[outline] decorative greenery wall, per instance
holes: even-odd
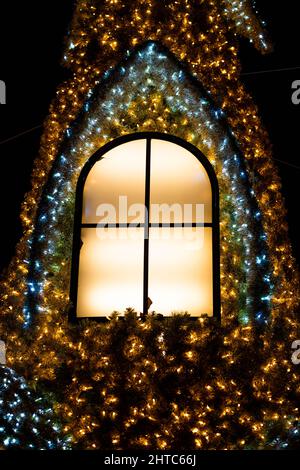
[[[59,87],[46,122],[39,155],[33,172],[32,189],[26,196],[21,216],[25,232],[1,288],[0,338],[6,341],[8,366],[24,377],[29,387],[49,403],[61,425],[59,438],[53,437],[46,425],[39,426],[40,441],[35,441],[35,447],[44,447],[48,438],[52,447],[106,448],[143,448],[256,449],[298,446],[299,371],[290,361],[290,344],[299,336],[299,277],[289,242],[279,177],[272,161],[269,140],[260,122],[257,109],[240,81],[237,36],[242,33],[264,53],[270,48],[263,27],[255,15],[249,1],[201,0],[156,1],[78,0],[67,41],[64,62],[72,77]],[[107,324],[101,325],[88,320],[76,325],[68,324],[70,268],[76,183],[83,164],[101,146],[118,136],[137,131],[161,131],[181,137],[201,149],[215,168],[220,188],[221,276],[222,324],[204,318],[193,322],[183,313],[162,320],[153,313],[143,322],[129,309],[122,320],[115,313]],[[15,430],[6,419],[0,433],[4,446],[28,447],[31,442],[24,434],[14,443]],[[11,381],[6,390],[5,407],[19,417],[20,410],[14,407],[14,387]]]

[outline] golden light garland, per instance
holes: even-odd
[[[71,71],[73,77],[59,88],[45,125],[40,155],[36,162],[32,179],[32,189],[25,199],[21,216],[24,234],[2,286],[0,337],[6,340],[8,349],[8,364],[31,382],[56,394],[55,408],[64,423],[64,432],[71,435],[76,446],[88,448],[180,448],[181,442],[199,449],[263,448],[271,445],[266,436],[269,423],[283,423],[288,430],[299,413],[296,403],[299,398],[299,374],[290,361],[290,343],[300,335],[297,313],[299,308],[299,277],[288,238],[283,201],[280,194],[281,184],[271,156],[269,139],[259,120],[257,108],[240,81],[237,34],[243,34],[264,52],[269,48],[261,25],[247,1],[183,0],[168,2],[150,1],[78,0],[66,48],[64,63]],[[34,230],[37,210],[45,183],[56,160],[66,131],[82,109],[88,93],[93,90],[104,72],[122,61],[129,50],[149,40],[156,41],[169,49],[203,85],[223,111],[244,156],[247,170],[262,216],[273,272],[272,320],[264,331],[259,331],[252,325],[238,325],[235,316],[240,293],[239,270],[241,255],[231,236],[229,219],[221,219],[222,247],[222,298],[227,313],[222,327],[201,319],[195,326],[185,318],[166,319],[163,323],[152,316],[143,324],[129,311],[123,324],[115,316],[108,325],[85,324],[72,328],[62,316],[68,302],[69,261],[60,262],[54,282],[50,277],[45,286],[43,303],[47,308],[47,315],[39,314],[33,331],[23,329],[27,266],[30,248],[28,242]],[[107,127],[107,138],[100,134],[92,143],[98,148],[110,138],[127,132],[140,121],[142,130],[157,130],[184,135],[185,139],[201,146],[200,137],[193,134],[193,127],[185,117],[172,121],[172,113],[159,92],[155,92],[143,102],[139,99],[134,100],[126,113]],[[220,163],[215,163],[224,195],[228,189],[226,181],[222,180]],[[141,113],[150,109],[154,118],[144,120]],[[251,399],[259,401],[258,412],[251,410]],[[57,381],[68,390],[59,392],[54,388]],[[234,271],[229,274],[229,254]],[[213,151],[208,156],[212,162],[216,157]],[[74,171],[74,182],[79,175]]]

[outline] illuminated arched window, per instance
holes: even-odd
[[[167,316],[175,312],[187,312],[194,318],[202,315],[219,316],[219,257],[218,186],[214,172],[208,161],[199,150],[181,139],[158,133],[140,133],[120,138],[108,144],[93,155],[83,169],[78,182],[77,193],[71,289],[71,299],[74,305],[71,318],[105,318],[115,311],[122,313],[128,306],[145,313],[150,309]]]

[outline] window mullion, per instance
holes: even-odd
[[[150,181],[151,159],[151,139],[147,137],[146,152],[146,170],[145,193],[145,209],[144,232],[144,274],[143,297],[143,312],[145,316],[148,311],[148,289],[149,267],[149,226],[150,204]]]

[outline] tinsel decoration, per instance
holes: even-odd
[[[297,445],[299,410],[299,371],[291,362],[290,344],[299,337],[299,277],[289,242],[279,177],[272,160],[269,140],[259,120],[257,109],[241,83],[237,36],[243,34],[263,53],[270,49],[262,23],[257,19],[250,1],[201,0],[156,1],[78,0],[66,44],[64,64],[73,76],[59,88],[46,123],[39,156],[33,172],[32,187],[24,202],[21,216],[25,232],[1,288],[0,338],[7,343],[7,364],[36,387],[38,394],[46,395],[61,422],[64,436],[72,436],[72,447],[91,449],[180,449],[238,449],[287,448]],[[215,169],[220,189],[221,281],[222,323],[204,317],[193,323],[185,312],[161,320],[154,312],[144,322],[129,308],[122,320],[114,313],[105,325],[86,320],[76,325],[68,324],[70,267],[73,229],[75,188],[82,166],[95,151],[118,136],[138,131],[160,131],[179,136],[202,150]],[[5,440],[10,432],[5,428]]]
[[[51,404],[41,397],[29,387],[23,377],[18,376],[14,371],[1,365],[0,368],[0,447],[7,449],[47,450],[54,449],[66,449],[70,448],[68,441],[71,440],[63,436],[58,417],[53,412]]]

